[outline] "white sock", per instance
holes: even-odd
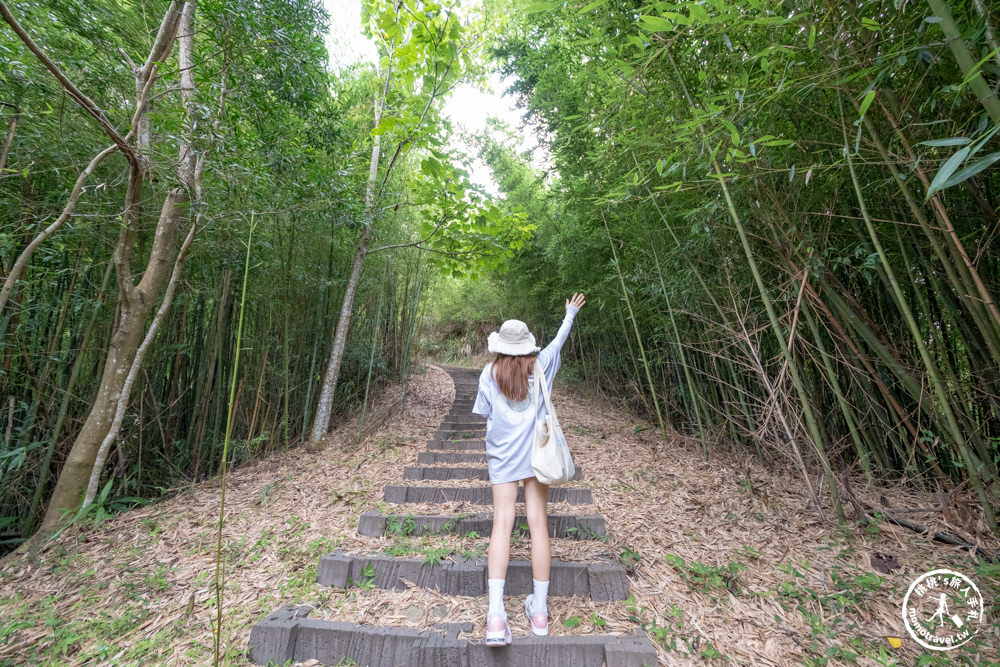
[[[540,581],[533,578],[534,608],[535,613],[539,613],[547,611],[547,594],[549,585],[549,581]]]
[[[503,596],[504,587],[505,583],[505,579],[488,579],[489,605],[488,613],[504,613]]]

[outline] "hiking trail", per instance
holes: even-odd
[[[532,583],[522,504],[518,509],[504,600],[515,641],[508,648],[485,648],[485,554],[491,523],[482,439],[484,420],[470,413],[478,370],[430,366],[413,376],[404,413],[400,386],[389,388],[369,415],[360,445],[357,418],[340,424],[319,453],[296,448],[232,471],[227,492],[223,642],[228,664],[491,665],[794,665],[824,654],[831,663],[877,664],[864,655],[885,655],[909,665],[923,652],[903,631],[899,608],[910,581],[933,567],[951,567],[977,577],[971,555],[886,522],[839,527],[819,520],[805,493],[787,486],[788,467],[721,452],[704,462],[698,441],[671,434],[665,440],[606,400],[584,396],[557,384],[555,399],[581,478],[551,491],[549,523],[553,556],[549,604],[551,637],[531,637],[520,606]],[[9,640],[0,650],[0,663],[71,664],[204,664],[211,661],[215,532],[220,488],[215,480],[96,525],[75,526],[36,553],[3,560],[0,606]],[[933,502],[903,487],[870,491],[858,485],[858,495],[899,509]],[[996,630],[984,624],[979,636],[982,664],[996,656]],[[997,581],[977,578],[986,599],[997,600]],[[902,638],[901,648],[891,648],[886,637]]]

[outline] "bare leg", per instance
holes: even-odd
[[[515,518],[515,505],[518,485],[516,481],[492,485],[494,511],[493,512],[493,524],[488,551],[488,579],[505,579],[510,553],[510,539]]]
[[[548,581],[550,574],[551,553],[548,530],[547,513],[548,486],[539,482],[535,477],[525,479],[525,492],[526,512],[531,540],[531,555],[533,578],[540,581]]]

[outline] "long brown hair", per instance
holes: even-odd
[[[502,394],[510,400],[517,402],[524,401],[528,397],[529,385],[528,378],[536,359],[536,355],[516,355],[497,354],[491,369],[491,376],[495,379]]]

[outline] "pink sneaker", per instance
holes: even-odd
[[[534,594],[530,594],[526,597],[525,604],[525,611],[528,618],[532,634],[536,636],[544,636],[548,635],[548,618],[547,611],[532,613],[534,598]]]
[[[511,644],[512,640],[512,635],[505,614],[497,613],[492,613],[487,615],[487,625],[485,643],[487,646],[496,647],[505,646]]]

